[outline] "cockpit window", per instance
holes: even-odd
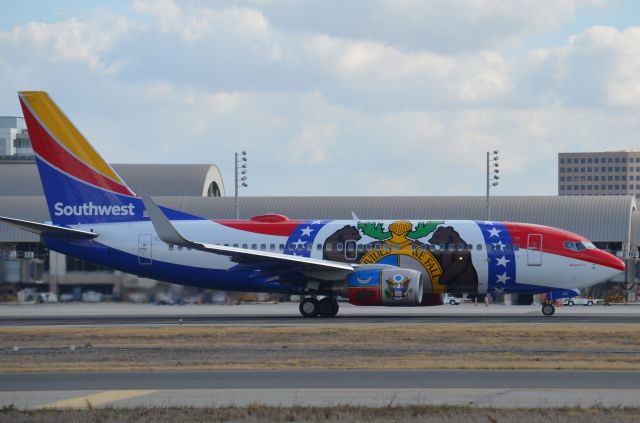
[[[587,249],[593,249],[597,248],[592,242],[588,241],[565,241],[564,244],[564,248],[574,251],[581,251]]]

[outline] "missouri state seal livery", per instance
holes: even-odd
[[[135,193],[87,141],[45,92],[25,91],[19,97],[31,138],[51,218],[50,224],[5,217],[0,219],[40,235],[43,242],[52,250],[137,275],[184,285],[222,290],[294,294],[301,295],[300,312],[305,317],[334,316],[338,313],[338,296],[360,306],[428,306],[442,304],[443,293],[548,293],[556,297],[576,295],[573,290],[605,281],[624,270],[623,261],[598,249],[585,237],[560,229],[524,223],[435,219],[431,216],[409,220],[294,220],[275,214],[256,216],[248,220],[210,220],[158,205],[144,193]],[[553,304],[545,303],[541,311],[546,315],[554,314]]]

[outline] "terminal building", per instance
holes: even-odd
[[[562,228],[586,236],[599,247],[625,257],[636,257],[640,243],[640,216],[634,195],[560,195],[556,196],[504,196],[491,198],[492,219],[539,224]],[[156,282],[108,269],[45,249],[37,236],[0,222],[0,294],[13,294],[22,288],[34,288],[40,291],[71,294],[77,299],[85,291],[101,292],[116,299],[127,298],[128,294],[154,286]],[[460,219],[485,220],[485,197],[406,197],[389,196],[383,197],[239,197],[240,218],[249,218],[259,214],[279,213],[294,219],[351,219],[353,212],[361,219]],[[225,197],[224,184],[219,169],[214,164],[113,164],[115,169],[135,192],[151,195],[158,204],[211,219],[235,219],[234,197]],[[16,129],[11,135],[12,153],[0,158],[0,215],[42,222],[50,220],[33,155],[15,145],[31,145],[24,141],[14,143],[19,137],[28,139],[28,135]],[[601,296],[596,290],[590,295]]]

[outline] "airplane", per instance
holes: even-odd
[[[339,311],[338,297],[344,297],[352,304],[362,306],[430,306],[442,304],[442,295],[448,292],[475,294],[508,293],[523,294],[547,293],[547,298],[575,296],[575,290],[605,281],[625,270],[623,260],[597,248],[585,237],[560,229],[533,224],[491,221],[431,219],[361,220],[354,215],[352,220],[294,220],[278,214],[259,215],[247,220],[211,220],[158,205],[145,193],[136,194],[90,144],[45,92],[25,91],[18,94],[30,136],[51,219],[51,223],[39,223],[3,216],[0,220],[39,235],[48,249],[135,275],[183,285],[229,291],[278,293],[301,296],[299,311],[305,317],[334,317]],[[542,313],[548,317],[556,312],[552,302],[547,300],[542,306]]]

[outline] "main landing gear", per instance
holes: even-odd
[[[542,311],[543,315],[548,316],[550,316],[554,314],[555,313],[555,309],[554,305],[550,302],[545,302],[542,306]]]
[[[300,314],[305,317],[333,317],[337,315],[339,308],[339,304],[334,298],[328,297],[319,300],[313,297],[307,297],[302,299],[299,305]]]

